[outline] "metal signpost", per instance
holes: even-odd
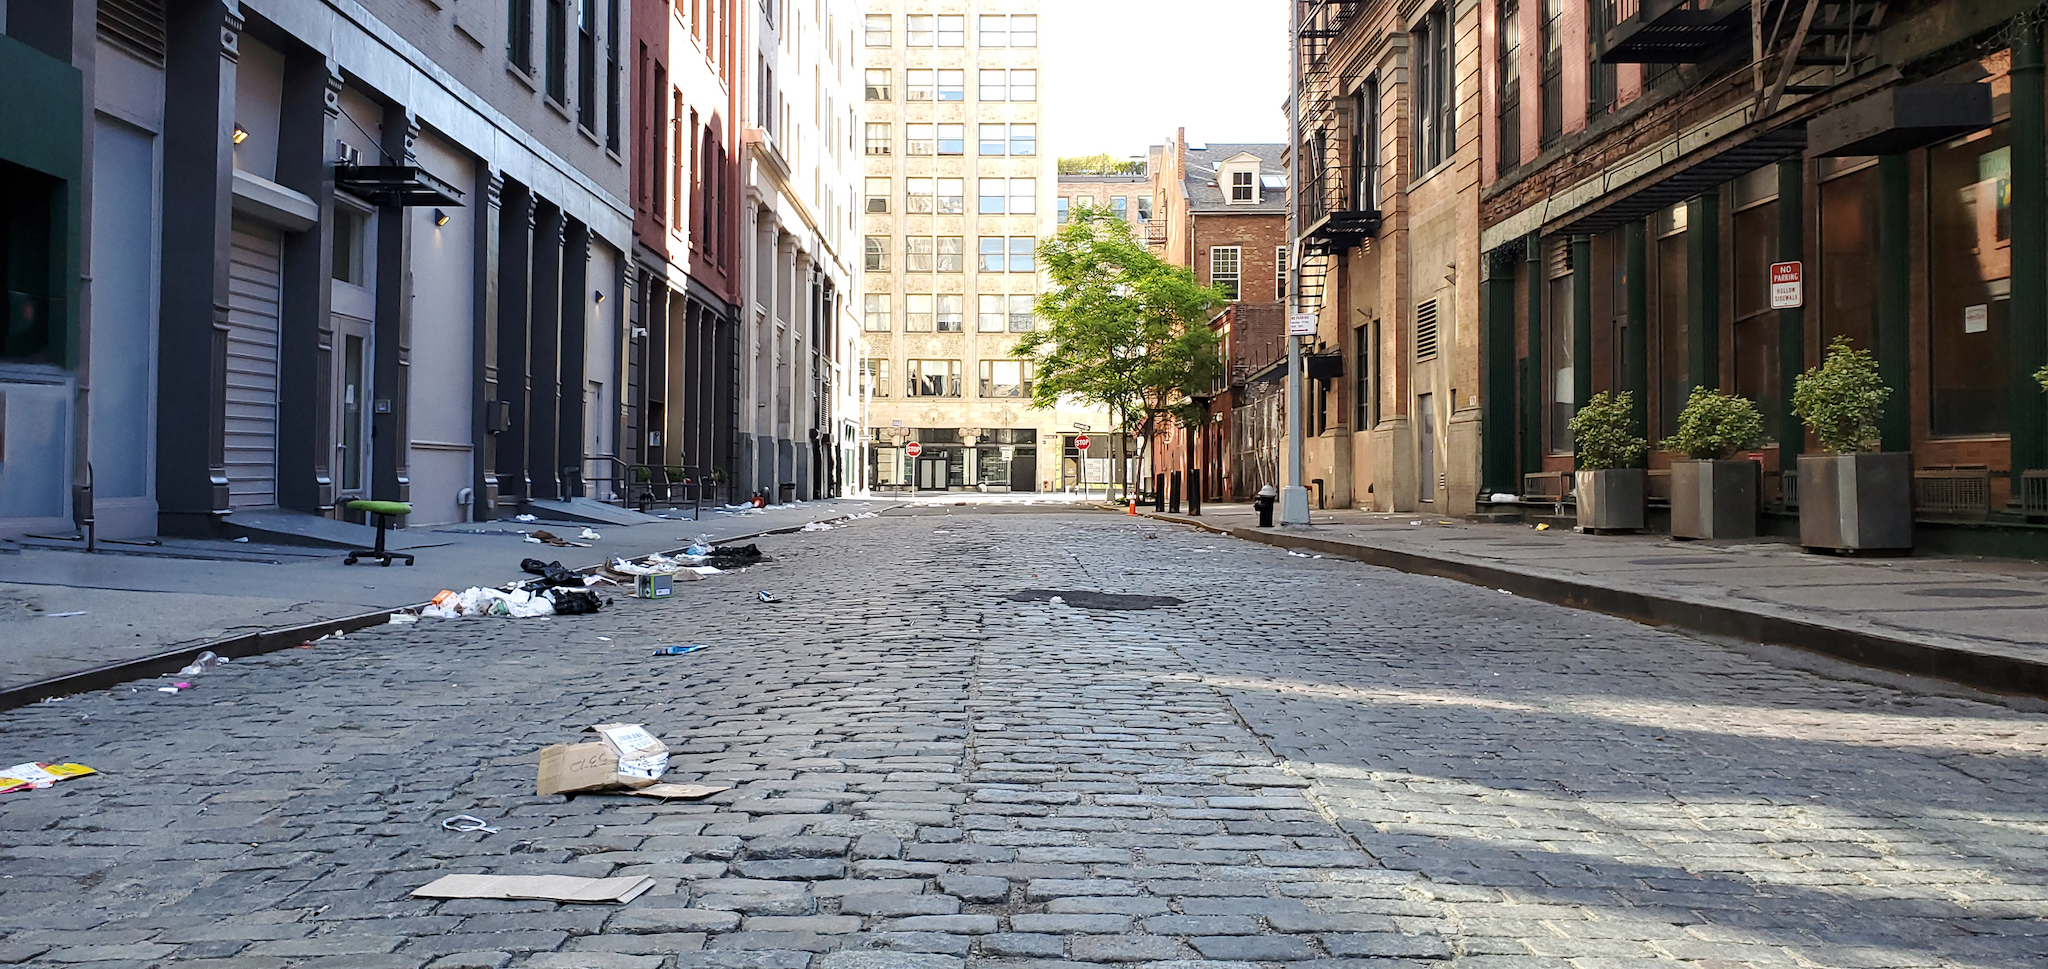
[[[1301,63],[1299,9],[1289,13],[1290,94],[1289,99],[1289,157],[1295,169],[1287,175],[1288,197],[1287,234],[1290,284],[1288,288],[1289,329],[1288,344],[1288,389],[1286,407],[1288,443],[1288,479],[1280,494],[1281,525],[1306,525],[1310,521],[1303,455],[1303,408],[1305,402],[1301,337],[1296,334],[1297,319],[1308,319],[1308,336],[1314,336],[1314,316],[1300,313],[1300,223],[1301,172],[1309,168],[1302,161],[1300,131]]]

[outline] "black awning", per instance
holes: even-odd
[[[1815,156],[1838,157],[1902,153],[1990,127],[1994,120],[1990,84],[1925,82],[1886,88],[1816,116],[1808,123],[1810,150]]]
[[[417,166],[407,165],[385,166],[368,166],[344,164],[336,168],[336,186],[365,199],[380,202],[395,201],[404,206],[423,206],[428,205],[460,207],[464,192]]]

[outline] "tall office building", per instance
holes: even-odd
[[[1040,491],[1100,480],[1101,471],[1083,467],[1073,446],[1076,423],[1106,431],[1107,417],[1088,409],[1035,410],[1029,406],[1033,377],[1031,363],[1010,355],[1021,336],[1037,327],[1031,306],[1043,283],[1034,248],[1053,228],[1056,157],[1042,148],[1042,81],[1036,0],[976,0],[942,5],[943,14],[924,0],[867,0],[862,27],[864,98],[863,281],[860,298],[864,347],[861,374],[868,432],[866,484],[880,490]],[[1093,453],[1104,454],[1105,434]]]

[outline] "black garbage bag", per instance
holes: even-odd
[[[724,562],[743,564],[754,562],[762,558],[762,554],[755,543],[742,546],[718,546],[713,548],[707,556],[715,565]]]
[[[528,558],[521,562],[522,571],[542,577],[539,581],[525,583],[528,589],[566,587],[581,589],[585,587],[583,579],[576,573],[567,569],[558,561],[544,563],[537,559]]]
[[[580,589],[554,588],[545,593],[559,615],[572,615],[597,613],[608,601],[599,597],[596,593]]]

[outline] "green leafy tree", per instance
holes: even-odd
[[[1604,391],[1594,395],[1569,421],[1578,458],[1578,469],[1590,471],[1630,467],[1644,454],[1648,444],[1644,438],[1633,433],[1632,392],[1617,393]]]
[[[1139,436],[1142,459],[1167,421],[1187,427],[1204,418],[1206,408],[1194,398],[1209,391],[1223,373],[1219,336],[1208,325],[1213,311],[1227,302],[1222,293],[1199,284],[1190,270],[1164,262],[1135,238],[1130,225],[1104,209],[1085,205],[1074,210],[1068,224],[1037,247],[1052,286],[1037,298],[1034,310],[1044,326],[1024,336],[1011,353],[1034,361],[1033,408],[1052,408],[1065,398],[1108,409],[1120,431]]]
[[[1764,440],[1762,417],[1755,404],[1746,398],[1701,387],[1695,387],[1679,417],[1677,432],[1662,445],[1698,460],[1725,460],[1737,453],[1759,446]]]
[[[1892,388],[1885,386],[1871,352],[1853,347],[1846,336],[1837,336],[1830,344],[1824,362],[1800,375],[1795,383],[1794,412],[1813,433],[1824,450],[1832,452],[1875,450],[1881,433],[1879,421]]]
[[[1145,162],[1135,160],[1120,160],[1106,153],[1099,153],[1094,155],[1062,158],[1058,160],[1057,170],[1060,175],[1145,175]]]

